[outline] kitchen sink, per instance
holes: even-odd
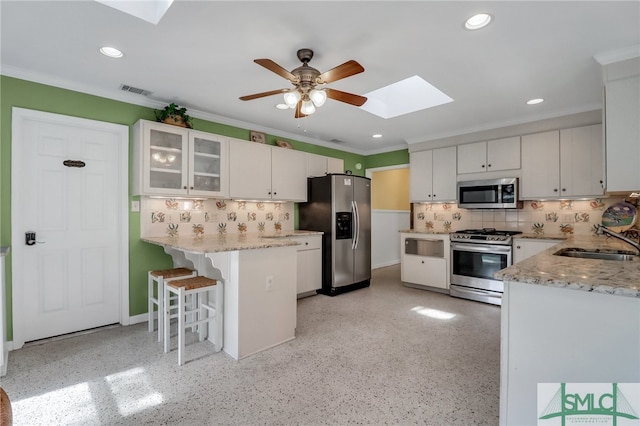
[[[600,250],[596,249],[592,250],[580,248],[564,248],[554,253],[554,255],[561,256],[579,258],[604,260],[627,261],[631,261],[640,259],[640,256],[631,251],[619,250]]]

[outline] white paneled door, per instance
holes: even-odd
[[[12,213],[14,342],[18,347],[25,342],[96,327],[121,322],[123,280],[128,281],[123,271],[128,270],[125,239],[127,165],[122,152],[128,150],[128,128],[124,126],[50,114],[14,109],[13,144],[14,149],[12,165]],[[26,232],[35,232],[35,244],[26,243]]]

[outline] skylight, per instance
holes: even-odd
[[[385,119],[392,118],[452,102],[453,99],[417,75],[365,94],[368,99],[366,103],[359,108]]]
[[[98,2],[153,24],[157,25],[171,5],[174,0],[159,0],[137,1],[107,0],[95,0]]]

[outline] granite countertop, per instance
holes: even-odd
[[[322,235],[325,233],[321,231],[299,230],[290,230],[288,231],[283,231],[275,233],[265,233],[260,236],[263,238],[284,238],[297,237],[313,235]]]
[[[246,234],[214,235],[206,235],[201,238],[197,238],[193,236],[175,237],[152,237],[140,238],[144,242],[194,253],[206,253],[258,249],[292,246],[300,245],[300,243],[285,237],[281,238],[277,238],[251,233]],[[294,231],[287,231],[288,236],[310,235],[306,233],[296,235]]]
[[[561,248],[572,247],[588,249],[635,251],[632,247],[625,243],[616,239],[604,236],[571,236],[564,241],[542,252],[514,265],[497,272],[494,276],[506,282],[511,281],[546,286],[564,288],[615,295],[640,298],[640,256],[631,261],[619,261],[576,258],[552,255]]]
[[[513,238],[516,239],[520,238],[525,239],[548,240],[560,240],[558,241],[566,240],[570,237],[564,234],[545,234],[541,235],[529,233],[524,233],[522,234],[514,235]]]
[[[4,256],[8,255],[9,251],[10,251],[10,247],[8,246],[4,246],[0,247],[0,257],[4,257]]]
[[[452,233],[448,231],[438,231],[422,230],[410,229],[406,229],[404,230],[400,230],[399,233],[406,233],[425,234],[444,235],[448,235]]]

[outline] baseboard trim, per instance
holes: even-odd
[[[374,265],[372,265],[372,269],[377,269],[385,267],[392,266],[397,264],[401,264],[400,259],[396,259],[398,260],[393,260],[389,261]]]

